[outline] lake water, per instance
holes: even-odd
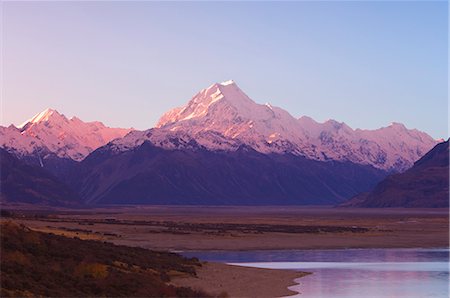
[[[224,251],[202,252],[186,252],[182,254],[191,257],[195,256],[203,260],[209,261],[222,262],[239,265],[263,268],[300,270],[310,272],[314,274],[295,280],[298,284],[289,288],[299,293],[292,297],[317,297],[348,298],[365,297],[369,298],[384,297],[406,298],[439,297],[449,297],[449,249],[345,249],[343,250],[306,250],[284,251],[244,251],[228,252]]]

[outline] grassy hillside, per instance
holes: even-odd
[[[2,222],[1,227],[1,297],[28,297],[32,296],[71,297],[101,296],[118,297],[206,297],[206,294],[189,288],[177,287],[168,284],[172,276],[185,274],[195,276],[195,268],[201,264],[195,259],[188,259],[173,253],[151,251],[146,249],[120,246],[102,242],[81,240],[37,232],[11,222]]]

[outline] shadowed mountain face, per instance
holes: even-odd
[[[77,195],[67,186],[61,182],[51,174],[41,167],[27,164],[12,155],[3,149],[0,149],[0,169],[1,179],[0,192],[2,201],[24,203],[36,203],[50,205],[63,205],[76,203],[78,199]]]
[[[236,152],[212,152],[192,142],[192,150],[168,150],[155,146],[145,141],[140,147],[124,152],[115,152],[105,147],[98,149],[81,163],[83,169],[76,175],[84,178],[77,187],[82,190],[81,195],[88,203],[103,204],[162,204],[227,205],[269,205],[334,204],[339,203],[361,191],[368,190],[385,176],[385,172],[372,167],[334,161],[326,162],[315,161],[289,154],[263,154],[243,145]]]
[[[449,207],[449,141],[445,141],[437,145],[430,151],[414,164],[412,168],[403,173],[389,176],[378,184],[371,193],[362,193],[343,205],[343,206],[360,207],[418,207],[422,208],[435,207]]]

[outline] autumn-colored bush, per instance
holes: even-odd
[[[195,268],[200,265],[197,259],[188,259],[174,253],[152,251],[140,248],[117,246],[109,243],[76,239],[33,231],[25,227],[9,222],[0,224],[1,232],[1,273],[0,278],[1,286],[0,297],[31,297],[35,296],[58,297],[112,296],[117,297],[207,297],[205,293],[186,288],[172,286],[167,284],[173,272],[195,275]]]
[[[82,262],[75,267],[74,274],[77,278],[84,277],[91,277],[95,279],[102,279],[107,277],[108,275],[108,266],[103,264],[95,263],[90,263]]]

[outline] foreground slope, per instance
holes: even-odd
[[[412,168],[403,173],[389,176],[378,184],[372,192],[360,194],[345,204],[343,206],[362,207],[415,207],[419,208],[438,207],[449,207],[449,142],[448,140],[437,145],[420,159],[415,164]]]
[[[171,274],[184,275],[195,275],[195,269],[199,264],[198,260],[184,258],[173,253],[155,252],[140,248],[118,246],[104,242],[75,239],[37,232],[10,222],[1,223],[1,273],[0,277],[1,283],[0,293],[1,297],[208,297],[205,293],[184,287],[178,287],[167,284]]]

